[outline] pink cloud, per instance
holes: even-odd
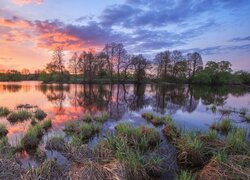
[[[44,2],[44,0],[11,0],[14,4],[21,5],[32,4],[30,3],[40,4]]]

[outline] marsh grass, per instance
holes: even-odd
[[[94,134],[98,133],[101,127],[101,125],[100,124],[88,123],[81,123],[79,129],[79,137],[84,141],[85,141],[92,137]]]
[[[241,116],[245,116],[248,111],[248,108],[243,108],[245,107],[241,108],[239,112]]]
[[[22,121],[30,119],[32,116],[33,115],[29,112],[25,110],[19,110],[21,111],[12,112],[8,115],[7,120],[8,120],[13,123],[17,122],[18,121]]]
[[[250,122],[250,115],[246,116],[245,117],[246,120],[249,124]]]
[[[39,109],[37,109],[34,114],[34,117],[39,120],[40,120],[40,121],[44,119],[47,115],[43,110]]]
[[[214,113],[216,113],[217,109],[215,102],[211,107],[211,111]]]
[[[109,118],[109,113],[108,112],[104,112],[100,115],[95,117],[95,120],[98,122],[104,122],[108,120]]]
[[[241,154],[245,154],[250,155],[249,148],[250,150],[250,146],[246,139],[247,139],[247,134],[245,129],[241,128],[233,128],[231,132],[227,135],[226,140],[226,144],[228,152],[234,154],[236,153]]]
[[[0,123],[0,139],[5,136],[7,135],[8,131],[5,125]]]
[[[0,117],[4,116],[8,116],[10,114],[10,110],[6,107],[0,107]]]
[[[37,148],[40,142],[40,140],[43,134],[42,126],[38,124],[34,126],[32,126],[30,127],[24,137],[22,138],[21,143],[23,146],[25,150],[33,150]]]
[[[43,125],[41,125],[44,130],[47,130],[52,127],[52,122],[49,118],[48,120],[46,120],[41,124]]]
[[[61,152],[61,151],[65,151],[66,149],[66,144],[63,136],[57,135],[52,137],[47,141],[46,145],[46,149],[51,150],[55,150]]]
[[[88,123],[92,122],[92,118],[93,119],[91,115],[92,114],[86,113],[88,114],[85,114],[84,118],[83,116],[83,121]]]
[[[225,119],[219,122],[215,122],[209,127],[212,129],[219,131],[223,133],[226,133],[230,130],[232,126],[231,124],[231,120],[229,119]]]
[[[196,179],[194,175],[193,176],[192,172],[185,170],[181,170],[179,175],[178,176],[176,180],[195,180]]]
[[[165,117],[165,121],[164,122],[165,126],[162,130],[163,135],[165,136],[168,141],[172,141],[177,139],[180,135],[180,131],[177,126],[173,121],[171,117],[167,118],[168,117]]]
[[[217,139],[218,135],[217,131],[212,129],[213,130],[209,130],[206,134],[207,139],[208,137],[208,140],[213,140]]]
[[[36,125],[38,123],[35,118],[32,118],[31,123],[32,126]]]
[[[64,130],[66,133],[70,133],[79,132],[79,123],[74,121],[70,121],[66,123],[64,129]]]
[[[121,123],[116,126],[116,132],[117,136],[123,139],[128,144],[132,147],[137,148],[138,148],[141,150],[149,149],[154,147],[158,145],[160,142],[160,136],[156,129],[152,128],[144,127],[146,126],[141,126],[137,128],[133,128],[130,124],[126,123]]]
[[[172,121],[172,120],[171,116],[167,115],[163,117],[160,117],[152,114],[148,112],[146,112],[142,114],[142,117],[153,124],[153,125],[157,126],[165,124],[171,121]]]

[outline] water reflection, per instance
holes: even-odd
[[[144,109],[148,109],[160,114],[171,114],[178,119],[185,120],[195,120],[197,125],[208,123],[208,121],[200,122],[201,115],[206,120],[210,119],[210,121],[214,120],[211,112],[206,110],[207,106],[214,104],[221,107],[230,106],[237,108],[245,107],[249,108],[250,100],[250,92],[249,88],[243,87],[216,87],[202,86],[172,85],[169,84],[161,85],[150,84],[146,85],[137,85],[109,84],[103,85],[89,84],[81,85],[77,84],[65,85],[52,84],[48,85],[35,82],[24,82],[20,83],[0,83],[0,106],[6,106],[12,109],[18,104],[29,104],[36,105],[45,110],[53,121],[53,125],[59,128],[67,121],[81,118],[87,112],[94,114],[103,111],[108,111],[112,119],[117,120],[122,119],[127,112],[134,112],[138,113]],[[28,122],[22,124],[10,125],[4,118],[0,119],[9,126],[11,134],[19,133],[26,128],[29,124]]]

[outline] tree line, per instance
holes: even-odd
[[[127,52],[122,43],[110,43],[105,45],[101,52],[95,52],[92,48],[87,51],[78,52],[74,52],[70,59],[66,60],[64,50],[60,47],[53,51],[51,62],[47,64],[45,69],[39,72],[34,73],[32,77],[27,78],[32,79],[36,78],[45,82],[59,82],[88,83],[109,82],[124,83],[122,82],[140,83],[152,81],[157,82],[161,81],[183,83],[210,84],[250,84],[250,73],[242,71],[240,71],[233,73],[231,68],[232,64],[227,61],[213,62],[215,61],[209,61],[204,65],[201,55],[197,52],[185,54],[177,50],[171,51],[167,50],[156,54],[154,58],[150,60],[140,54],[138,55],[132,55]],[[0,75],[0,81],[2,76],[4,75]]]

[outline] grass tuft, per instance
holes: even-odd
[[[7,135],[8,131],[5,125],[4,124],[0,124],[0,139],[5,136]]]
[[[10,110],[6,107],[0,107],[0,117],[4,116],[8,116],[10,114]]]
[[[108,112],[103,112],[102,114],[96,117],[95,118],[96,121],[99,122],[104,122],[108,120],[109,119],[109,115]]]
[[[47,130],[52,127],[52,122],[49,118],[48,120],[45,120],[42,124],[42,128],[45,130]]]
[[[23,121],[31,118],[32,116],[33,115],[29,112],[25,110],[21,110],[19,111],[10,113],[7,118],[7,120],[8,120],[13,123],[17,122],[18,121]]]
[[[43,110],[39,109],[38,108],[35,112],[34,117],[39,120],[43,120],[47,115]]]
[[[37,148],[40,142],[40,140],[43,134],[42,127],[42,126],[38,124],[34,126],[32,126],[30,127],[24,137],[22,138],[21,143],[23,146],[25,150],[33,150]]]
[[[92,122],[92,118],[91,114],[87,113],[83,118],[84,123],[85,122],[89,122],[88,123]]]
[[[231,129],[232,125],[231,127],[231,123],[230,119],[225,119],[220,122],[214,122],[210,127],[210,128],[215,130],[220,131],[223,133],[226,133]]]
[[[193,177],[193,175],[190,171],[182,170],[181,170],[180,174],[178,176],[177,180],[195,180],[196,179],[194,175]]]

